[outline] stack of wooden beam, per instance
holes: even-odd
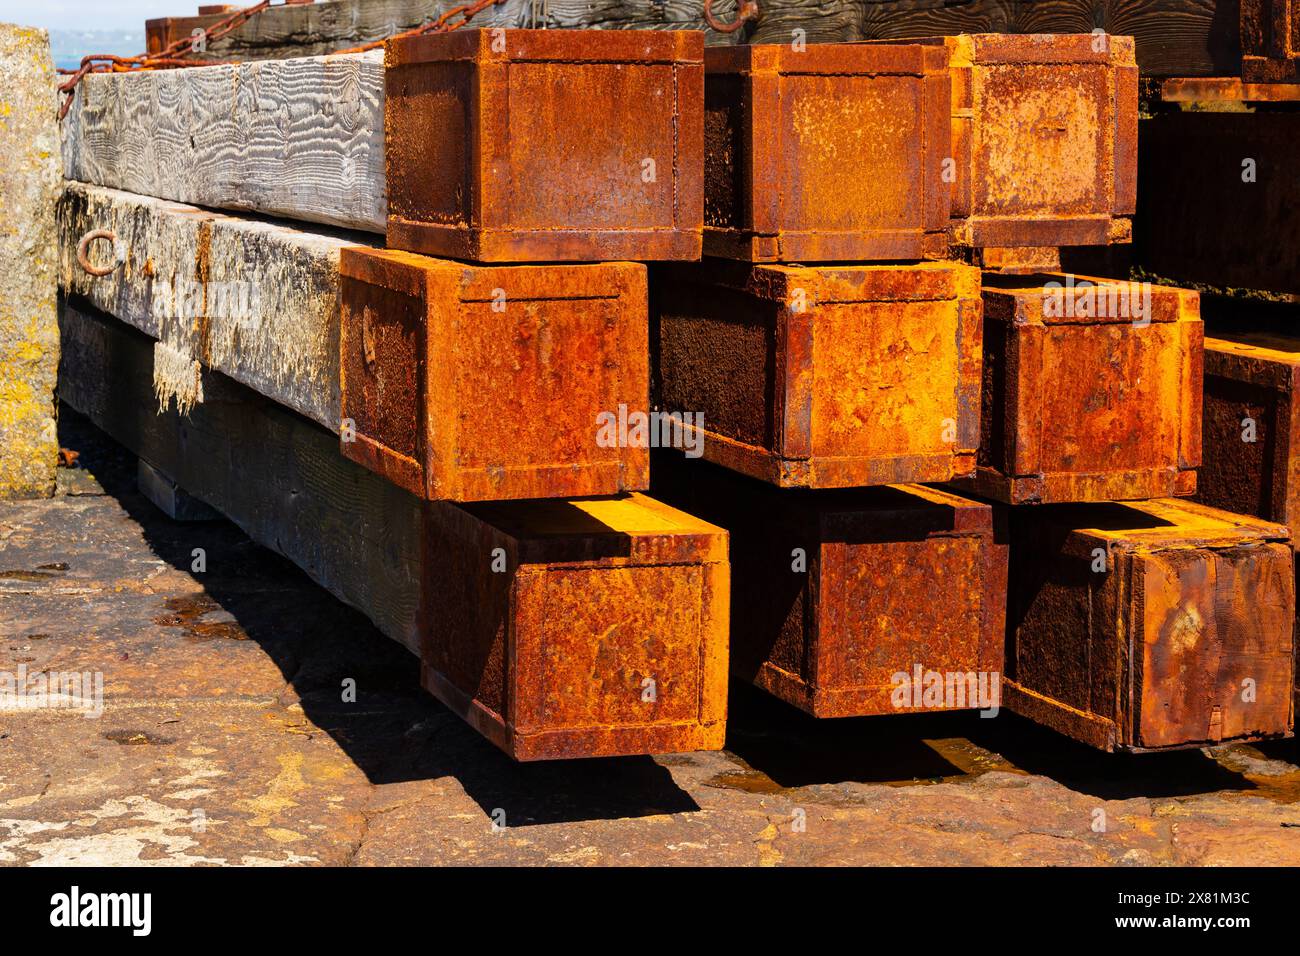
[[[1104,35],[919,37],[908,42],[708,47],[699,32],[486,30],[392,40],[384,52],[85,77],[63,128],[67,192],[60,212],[63,360],[60,395],[141,456],[149,472],[201,499],[292,560],[420,656],[425,687],[517,759],[665,752],[722,746],[728,669],[819,717],[1005,705],[1103,749],[1158,749],[1291,733],[1294,659],[1293,557],[1284,525],[1188,502],[1201,458],[1202,334],[1195,291],[1060,274],[1060,248],[1127,243],[1137,195],[1138,80],[1131,39]]]
[[[800,53],[777,47],[707,50],[706,252],[739,260],[657,268],[651,290],[657,318],[659,403],[665,408],[703,410],[703,458],[757,482],[680,458],[656,463],[656,492],[731,531],[733,574],[732,658],[738,675],[821,717],[991,705],[999,678],[1008,706],[1103,749],[1156,749],[1290,732],[1292,657],[1287,528],[1161,498],[1192,493],[1200,457],[1202,338],[1195,291],[1059,275],[997,275],[951,261],[893,261],[957,256],[1011,273],[1054,262],[1058,247],[1125,240],[1134,200],[1138,80],[1125,38],[965,36],[904,46],[822,46]],[[850,265],[756,265],[770,259],[875,261]],[[896,482],[952,482],[941,490]],[[819,490],[890,484],[874,491]],[[1265,690],[1241,695],[1243,680]]]

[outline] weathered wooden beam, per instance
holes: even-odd
[[[267,59],[322,55],[374,41],[434,19],[460,4],[463,0],[326,0],[303,6],[273,6],[223,38],[205,42],[190,55],[202,60]],[[704,30],[707,42],[725,44],[738,42],[737,34],[722,34],[706,29],[700,0],[548,0],[502,0],[477,14],[470,23],[475,27]],[[193,39],[196,30],[210,29],[230,14],[160,17],[146,22],[147,47],[151,53],[178,39]],[[847,39],[848,19],[833,16],[827,25],[800,0],[778,0],[778,7],[804,8],[807,24],[829,39]],[[734,0],[720,0],[714,6],[715,13],[727,20],[734,18]]]
[[[285,556],[340,599],[364,612],[385,634],[418,654],[421,643],[416,617],[421,595],[421,504],[416,498],[340,456],[337,436],[218,373],[202,373],[205,400],[183,416],[173,409],[158,413],[152,385],[156,343],[146,335],[74,298],[61,303],[60,323],[64,344],[59,383],[59,397],[133,452],[148,461],[194,497],[216,508],[258,543]],[[209,568],[222,558],[206,555]]]
[[[826,488],[945,480],[972,472],[979,431],[980,329],[979,273],[972,267],[952,262],[834,266],[757,265],[712,259],[655,268],[657,405],[675,420],[682,450],[780,486]]]
[[[1134,36],[1139,70],[1148,76],[1206,76],[1239,74],[1241,65],[1237,0],[968,0],[871,0],[855,5],[860,17],[855,28],[862,39],[901,39],[956,33],[1089,33],[1096,29],[1118,36]],[[789,9],[765,16],[765,29],[775,34],[783,27],[787,34],[798,14]]]
[[[648,449],[599,443],[599,415],[648,407],[648,343],[645,266],[631,263],[476,266],[357,245],[345,236],[314,233],[74,182],[60,205],[62,287],[159,340],[159,360],[153,371],[159,402],[198,402],[195,368],[212,368],[343,435],[342,452],[423,497],[462,500],[601,494],[645,488]],[[89,248],[92,268],[121,264],[104,276],[90,275],[76,259],[80,237],[102,229],[114,237]]]
[[[921,485],[806,492],[777,489],[708,464],[665,453],[654,460],[654,495],[727,529],[731,543],[732,589],[731,654],[733,674],[818,717],[844,717],[969,708],[997,709],[1005,638],[1008,558],[1004,508]]]
[[[382,51],[365,54],[253,62],[230,66],[87,76],[76,89],[75,101],[63,124],[64,174],[69,179],[199,206],[247,211],[380,233],[385,230],[387,211],[384,165],[384,84]]]
[[[1129,500],[1192,494],[1200,458],[1203,332],[1197,292],[1148,284],[1067,276],[1007,277],[985,276],[982,412],[977,477],[959,482],[963,487],[1011,504]]]
[[[0,24],[0,205],[0,499],[53,494],[58,448],[53,394],[59,354],[55,266],[55,204],[60,183],[53,72],[48,35],[42,30]]]
[[[155,344],[149,337],[73,298],[60,309],[65,347],[59,396],[194,497],[216,508],[258,543],[283,555],[422,659],[425,686],[500,747],[519,760],[673,752],[721,747],[725,728],[726,647],[729,575],[726,532],[640,495],[475,504],[425,503],[340,455],[335,435],[218,373],[202,373],[205,401],[183,416],[173,409],[159,413],[151,399]],[[209,568],[223,556],[204,555]]]
[[[219,513],[206,504],[189,494],[167,475],[141,457],[137,463],[137,487],[141,494],[172,520],[189,522],[213,520],[220,517]]]
[[[1234,740],[1291,736],[1293,719],[1294,625],[1293,555],[1286,527],[1184,501],[1167,499],[1122,505],[1062,506],[1011,510],[1010,634],[1002,703],[1010,709],[1102,750],[1146,751],[1201,746]]]
[[[340,427],[339,360],[340,252],[373,239],[309,232],[274,223],[225,215],[171,202],[78,183],[68,183],[59,208],[59,282],[66,292],[83,296],[94,306],[132,325],[180,355],[218,371],[336,432]],[[81,237],[97,229],[112,232],[116,242],[94,243],[87,252],[93,266],[108,266],[119,256],[122,265],[104,277],[91,276],[78,264],[76,252]],[[160,400],[169,401],[168,382],[159,380]]]
[[[178,15],[147,20],[145,26],[147,50],[156,53],[178,39],[191,40],[193,58],[205,60],[244,60],[326,55],[340,49],[363,44],[415,26],[440,14],[439,0],[332,0],[328,2],[276,5],[247,21],[225,37],[209,41],[195,40],[195,32],[211,29],[247,3],[240,3],[229,11],[200,15],[181,15],[192,0],[175,0]],[[494,23],[508,13],[493,7],[475,20]],[[512,0],[507,6],[512,15],[523,5],[519,0]]]

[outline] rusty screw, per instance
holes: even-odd
[[[85,234],[79,242],[76,254],[78,262],[85,272],[93,276],[100,277],[106,276],[115,271],[123,265],[125,257],[117,251],[117,239],[115,233],[109,230],[94,230]],[[88,253],[91,243],[101,239],[106,240],[113,244],[114,250],[114,259],[111,265],[104,267],[96,267],[89,262]]]
[[[739,7],[737,19],[728,25],[714,17],[711,8],[712,0],[704,0],[703,12],[704,17],[710,28],[720,33],[731,33],[736,31],[748,20],[757,19],[760,13],[757,0],[739,0]]]

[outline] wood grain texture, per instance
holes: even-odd
[[[438,15],[439,4],[434,0],[337,0],[310,4],[274,6],[249,20],[238,29],[193,54],[198,60],[275,59],[284,57],[325,55],[339,49],[372,41],[415,26]],[[146,21],[150,52],[159,49],[175,40],[192,36],[194,30],[208,29],[228,17],[229,13],[200,16],[175,16]]]
[[[63,125],[64,173],[70,179],[195,205],[248,211],[375,232],[384,232],[387,212],[385,191],[382,52],[356,55],[304,58],[182,70],[88,76],[78,87],[74,103]]]
[[[274,6],[225,37],[208,44],[206,50],[193,56],[205,60],[272,59],[296,56],[316,56],[378,40],[436,18],[464,0],[337,0],[298,6]],[[641,29],[705,29],[707,43],[728,44],[739,42],[739,34],[722,34],[705,28],[701,0],[542,0],[505,0],[479,13],[471,22],[474,27]],[[225,15],[172,17],[148,21],[151,50],[219,23]],[[803,10],[802,18],[819,27],[827,38],[852,38],[843,32],[853,16],[834,16],[824,23],[821,8],[786,0],[778,6],[792,6]],[[726,21],[735,18],[735,0],[720,0],[714,10]],[[838,0],[830,7],[850,9],[845,0]]]
[[[899,39],[943,34],[995,32],[1016,33],[1087,33],[1098,28],[1115,35],[1130,35],[1135,38],[1137,63],[1144,76],[1191,76],[1239,73],[1238,0],[884,0],[855,0],[853,6],[861,12],[857,30],[861,39]],[[775,26],[773,15],[764,15],[764,29],[771,32]]]
[[[63,129],[65,174],[71,179],[195,205],[248,211],[383,233],[387,214],[384,163],[384,81],[381,52],[364,54],[301,57],[186,70],[91,75],[81,83]],[[742,32],[745,42],[788,43],[801,29],[809,42],[863,39],[897,39],[963,31],[1086,32],[1096,26],[1137,37],[1137,60],[1144,74],[1190,76],[1239,71],[1235,1],[1231,15],[1215,0],[1161,0],[1157,3],[1109,2],[1096,7],[1084,0],[973,0],[946,5],[930,0],[892,0],[886,3],[840,0],[818,6],[779,0],[767,5],[758,27]],[[696,5],[683,3],[553,0],[544,22],[555,27],[693,29],[701,26]],[[531,22],[521,0],[508,0],[481,24],[520,25]],[[284,7],[285,15],[311,7]],[[710,31],[709,42],[723,39]]]
[[[69,183],[59,208],[58,280],[64,292],[81,295],[98,308],[168,346],[337,432],[339,426],[339,251],[370,239],[303,231],[284,225],[205,211],[195,207],[79,183]],[[95,278],[82,270],[75,259],[77,242],[87,231],[113,230],[125,262],[109,276]],[[93,262],[108,261],[107,244],[92,247]]]
[[[220,511],[259,544],[285,556],[337,597],[367,615],[383,633],[418,654],[417,611],[420,599],[421,505],[415,498],[341,457],[335,435],[217,373],[205,373],[203,385],[208,400],[184,418],[172,410],[158,415],[151,391],[153,343],[146,335],[93,309],[81,299],[61,302],[60,325],[65,345],[60,370],[60,397],[123,445],[158,468],[192,496]]]
[[[1138,62],[1144,73],[1157,76],[1234,74],[1240,70],[1239,0],[764,0],[761,21],[733,34],[720,34],[705,28],[701,0],[505,0],[474,17],[475,26],[626,29],[705,29],[707,44],[789,42],[796,28],[811,42],[906,38],[963,32],[1056,33],[1089,32],[1095,28],[1136,37]],[[301,6],[276,6],[207,49],[206,58],[241,59],[318,55],[370,41],[433,18],[459,4],[460,0],[337,0]],[[168,38],[188,36],[194,28],[213,25],[220,17],[173,17]],[[735,18],[735,0],[720,0],[714,12],[725,21]]]

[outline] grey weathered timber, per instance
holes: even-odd
[[[220,518],[220,514],[209,506],[190,495],[159,469],[140,457],[137,464],[137,487],[141,494],[171,519],[184,522],[206,521]]]
[[[247,211],[374,232],[385,231],[387,210],[385,191],[382,52],[364,54],[262,61],[226,66],[87,76],[77,87],[73,105],[63,124],[64,174],[70,179],[199,206]]]
[[[59,345],[55,299],[55,202],[60,184],[55,85],[48,35],[44,31],[0,23],[0,498],[41,497],[53,494],[58,450],[54,397]]]
[[[1231,75],[1239,72],[1238,5],[1234,0],[761,0],[763,15],[759,22],[731,35],[705,31],[708,44],[790,42],[794,29],[802,30],[809,42],[905,38],[964,32],[1085,33],[1099,27],[1115,35],[1134,35],[1139,66],[1145,74],[1159,76]],[[308,5],[273,7],[224,39],[211,43],[204,56],[221,60],[315,55],[360,44],[415,25],[460,4],[461,0],[336,0]],[[507,0],[478,14],[471,22],[475,26],[630,29],[705,29],[701,0]],[[214,16],[173,19],[169,37],[185,36],[222,18]],[[735,0],[719,0],[714,12],[725,21],[734,20]],[[177,16],[187,13],[178,0]]]
[[[1138,66],[1142,75],[1157,76],[1233,75],[1241,72],[1237,0],[882,0],[846,0],[845,5],[856,11],[855,38],[878,40],[964,33],[1087,33],[1099,28],[1112,35],[1133,35]],[[782,20],[794,16],[786,7],[767,16],[760,33],[769,32],[774,42]],[[807,3],[792,6],[808,9]]]
[[[346,246],[373,243],[373,237],[303,231],[283,224],[233,216],[107,188],[69,182],[59,208],[59,283],[66,292],[82,295],[97,308],[139,329],[177,354],[211,368],[337,432],[339,426],[339,253]],[[108,230],[115,234],[122,266],[104,278],[90,275],[79,266],[75,255],[79,238],[95,230]],[[92,245],[89,255],[93,265],[108,265],[114,253],[107,241]],[[165,401],[179,384],[158,373],[155,383]]]
[[[192,495],[225,515],[256,542],[288,558],[337,597],[367,615],[385,634],[418,654],[417,613],[420,583],[420,501],[341,456],[335,435],[217,373],[205,372],[203,385],[207,400],[183,417],[172,409],[160,414],[151,398],[153,343],[146,335],[76,300],[64,300],[59,311],[64,347],[60,373],[60,397],[135,454],[146,459]],[[224,559],[219,553],[205,555],[209,570]]]
[[[226,36],[203,45],[192,44],[194,58],[208,60],[274,59],[295,56],[316,56],[379,39],[417,25],[438,15],[440,5],[434,0],[333,0],[310,4],[273,6]],[[177,0],[175,12],[169,17],[153,19],[146,22],[150,50],[154,51],[175,40],[192,37],[194,30],[209,29],[230,14],[192,15],[197,8],[184,0]]]
[[[211,41],[189,55],[204,60],[266,59],[321,55],[379,40],[436,18],[465,0],[333,0],[311,4],[271,7],[223,38]],[[473,27],[647,29],[705,29],[701,0],[503,0],[478,14],[469,22]],[[151,51],[175,40],[191,37],[196,29],[209,29],[229,15],[187,16],[180,0],[175,16],[148,21]],[[778,0],[777,7],[797,7],[808,25],[821,27],[825,18],[807,4]],[[832,15],[824,26],[834,39],[849,39],[842,33],[849,19]],[[720,44],[736,43],[740,35],[707,31],[706,42]],[[734,18],[735,0],[718,0],[716,14],[728,21]],[[837,0],[829,6],[853,9],[845,0]]]

